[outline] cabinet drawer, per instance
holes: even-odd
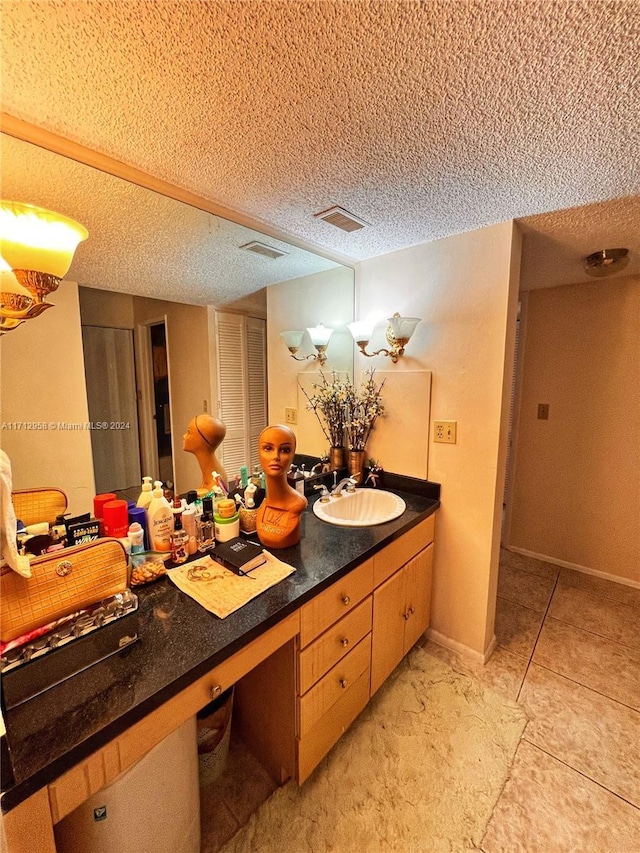
[[[302,784],[367,704],[369,699],[369,673],[367,669],[306,735],[298,741],[298,783]]]
[[[310,690],[299,700],[299,734],[302,738],[316,724],[359,678],[363,672],[369,672],[371,659],[371,634],[369,633],[353,650],[340,661]]]
[[[375,588],[389,577],[398,569],[434,540],[436,512],[393,542],[388,545],[374,556],[373,584]]]
[[[300,613],[301,619],[300,646],[302,649],[343,616],[350,612],[367,596],[371,593],[373,586],[373,558],[363,563],[351,572],[302,607]]]
[[[353,649],[366,634],[370,632],[372,623],[372,598],[370,595],[352,611],[332,626],[316,640],[299,653],[298,695],[306,693],[326,672]]]

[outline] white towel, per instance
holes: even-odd
[[[28,557],[20,555],[17,550],[16,542],[17,526],[15,512],[11,498],[12,488],[12,474],[10,460],[6,453],[0,449],[0,565],[7,565],[23,577],[31,578],[31,570]]]

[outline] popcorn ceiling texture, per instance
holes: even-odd
[[[638,194],[640,187],[640,3],[623,0],[425,0],[421,2],[290,2],[257,0],[229,2],[124,2],[120,0],[2,3],[2,110],[279,228],[284,232],[358,260],[501,221]],[[373,225],[348,235],[312,216],[338,203]]]

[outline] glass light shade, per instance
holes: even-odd
[[[32,301],[32,296],[26,288],[19,283],[15,275],[11,269],[7,269],[0,257],[0,294],[14,294],[18,296],[29,297]]]
[[[55,212],[23,203],[2,200],[0,207],[0,254],[11,269],[31,270],[62,278],[68,271],[78,244],[87,238],[88,232],[83,226],[71,219]]]
[[[368,342],[371,338],[375,324],[367,320],[362,320],[360,321],[355,321],[347,325],[347,327],[351,333],[355,342],[366,341]]]
[[[322,324],[317,325],[319,326],[307,328],[307,332],[309,333],[311,340],[314,346],[326,346],[334,330],[326,327]]]
[[[300,347],[302,339],[304,335],[304,331],[285,331],[280,333],[280,335],[284,340],[287,347],[291,349],[296,349],[296,350]]]
[[[420,321],[420,318],[406,317],[402,317],[398,315],[393,315],[395,317],[387,318],[396,339],[409,341],[417,325]]]

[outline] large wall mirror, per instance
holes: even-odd
[[[353,270],[321,256],[5,133],[1,134],[2,197],[33,203],[68,215],[87,226],[89,237],[79,248],[67,277],[50,299],[55,307],[0,338],[2,446],[11,459],[15,489],[54,484],[66,490],[72,510],[86,510],[95,491],[138,486],[141,472],[174,480],[180,490],[193,487],[198,469],[194,458],[182,451],[182,436],[191,417],[204,409],[216,413],[223,390],[216,354],[221,323],[246,323],[250,317],[279,328],[269,330],[269,345],[280,330],[314,324],[323,318],[296,316],[295,306],[333,302],[332,311],[346,322],[352,318],[354,298]],[[141,377],[164,347],[171,386],[170,415],[165,419],[153,398],[141,392]],[[88,405],[105,394],[110,401],[110,423],[131,423],[112,437],[112,445],[95,453]],[[170,471],[145,471],[144,450],[140,466],[141,446],[161,422],[173,457]],[[287,381],[296,383],[299,372],[314,368],[290,361],[282,344],[285,360],[276,377],[266,377],[281,388],[283,370],[290,371]],[[344,343],[339,369],[353,370],[351,345]],[[134,385],[124,377],[123,365],[129,360]],[[290,306],[286,317],[276,316],[284,303]],[[283,253],[271,258],[260,245]],[[279,293],[272,301],[275,312],[269,308],[268,292]],[[316,453],[299,441],[300,452]]]

